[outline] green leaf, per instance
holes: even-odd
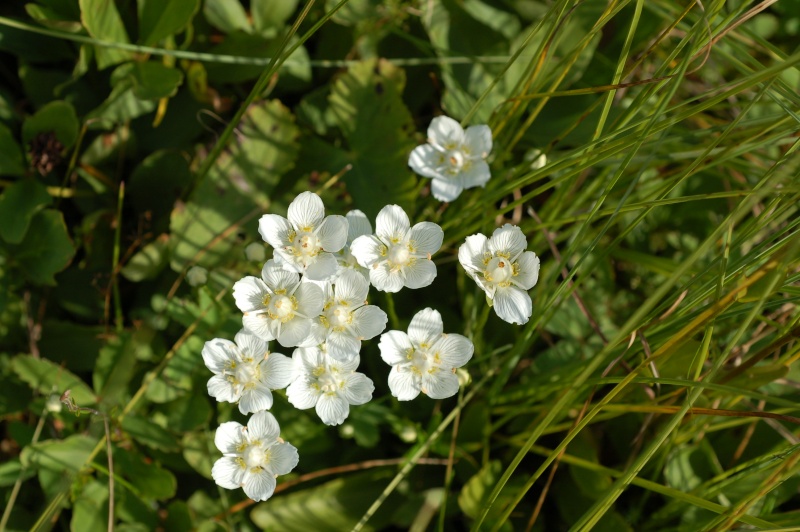
[[[74,247],[70,238],[61,212],[47,209],[36,213],[22,242],[18,244],[6,245],[9,257],[13,257],[13,262],[22,272],[25,277],[33,283],[45,285],[55,285],[54,274],[62,270],[68,265],[75,253]]]
[[[133,88],[133,92],[136,97],[141,100],[156,100],[173,96],[177,93],[178,88],[183,81],[183,75],[179,70],[167,66],[157,61],[146,61],[144,62],[136,62],[132,74],[134,82]]]
[[[155,240],[144,247],[134,255],[125,265],[120,272],[127,280],[134,282],[139,282],[155,278],[162,270],[168,261],[168,252],[169,238],[167,234],[162,234]]]
[[[35,20],[46,27],[74,33],[81,31],[83,27],[80,22],[68,15],[65,15],[47,6],[43,6],[31,3],[25,4],[25,9],[28,15]]]
[[[137,358],[137,352],[142,344],[147,344],[152,338],[154,332],[150,329],[139,329],[132,333],[124,333],[119,336],[110,338],[100,351],[93,374],[93,382],[94,388],[104,407],[118,404],[127,393],[127,389],[132,377]]]
[[[458,496],[458,504],[462,511],[468,516],[474,519],[478,516],[485,505],[489,495],[504,469],[500,461],[494,460],[485,465],[474,475],[467,481]]]
[[[415,143],[409,137],[414,128],[411,116],[402,99],[402,93],[405,83],[405,73],[387,61],[370,60],[355,64],[334,83],[330,98],[331,109],[347,141],[348,147],[347,158],[354,167],[344,175],[344,180],[356,206],[362,210],[372,219],[386,203],[388,198],[408,211],[413,207],[416,179],[407,167],[408,156]]]
[[[203,431],[196,431],[194,432],[186,432],[183,437],[181,444],[184,458],[191,467],[202,476],[211,480],[211,469],[214,463],[220,456],[213,442],[213,434]]]
[[[251,13],[253,20],[253,24],[256,30],[262,33],[271,35],[283,27],[289,17],[293,14],[297,7],[299,0],[251,0]]]
[[[114,0],[79,0],[81,11],[81,19],[85,28],[91,36],[101,41],[121,43],[130,43],[126,30],[115,4]],[[99,69],[103,69],[109,66],[129,60],[132,56],[130,52],[120,50],[113,47],[95,46],[95,54]]]
[[[570,474],[581,492],[590,499],[599,499],[605,494],[612,484],[612,480],[610,476],[582,467],[570,466],[569,469]],[[600,463],[597,446],[590,433],[582,432],[570,443],[569,452],[573,455],[595,463]]]
[[[46,359],[37,359],[30,355],[18,355],[12,361],[12,368],[15,373],[34,390],[46,395],[54,393],[60,395],[68,389],[71,390],[71,396],[79,406],[88,406],[96,404],[96,399],[91,389],[79,378],[65,369]]]
[[[87,115],[86,119],[93,119],[88,128],[93,129],[111,129],[152,111],[156,108],[157,102],[150,100],[142,100],[136,97],[134,90],[135,82],[132,75],[134,65],[126,64],[117,68],[112,74],[113,89],[104,102]]]
[[[696,446],[685,445],[674,450],[668,457],[664,466],[664,477],[668,486],[672,487],[684,492],[688,492],[702,483],[705,478],[709,478],[713,472],[704,452]]]
[[[129,415],[124,418],[121,425],[123,429],[135,440],[149,447],[167,452],[171,452],[179,450],[179,445],[175,438],[170,432],[158,425],[148,419],[136,416]]]
[[[70,530],[79,530],[82,532],[102,532],[108,530],[108,503],[109,489],[107,484],[96,481],[92,481],[84,486],[79,496],[75,499],[70,524]]]
[[[19,176],[24,174],[25,170],[24,160],[22,150],[11,132],[4,124],[0,123],[0,175],[10,175]]]
[[[184,432],[196,429],[204,425],[210,418],[212,413],[212,409],[209,403],[209,396],[204,386],[202,389],[198,388],[192,393],[187,394],[173,402],[163,405],[167,412],[167,417],[170,427],[177,431]]]
[[[198,10],[199,6],[199,0],[138,0],[139,32],[139,42],[146,46],[153,46],[163,39],[182,31],[187,27]]]
[[[175,476],[157,463],[150,460],[137,453],[120,448],[115,448],[114,453],[115,468],[136,490],[138,495],[146,502],[171,498],[175,495],[177,484]]]
[[[23,470],[21,462],[18,458],[15,458],[0,464],[0,487],[6,487],[11,486],[16,482]],[[24,472],[23,481],[35,474],[35,469],[30,469]]]
[[[33,179],[23,179],[8,186],[0,196],[0,237],[8,243],[19,244],[23,239],[34,216],[42,207],[50,204],[52,200],[45,186]]]
[[[168,150],[160,150],[151,154],[138,165],[132,173],[127,193],[139,213],[150,212],[151,219],[158,219],[169,214],[184,191],[192,182],[192,175],[186,158],[176,151]]]
[[[3,378],[3,384],[0,388],[0,416],[5,416],[26,410],[31,400],[31,391],[29,388],[18,381],[9,377]]]
[[[206,0],[204,4],[203,11],[206,20],[213,26],[225,33],[231,33],[238,30],[248,32],[252,30],[251,26],[248,20],[247,15],[239,0]]]
[[[27,467],[37,467],[59,472],[65,471],[78,472],[88,459],[96,444],[97,440],[85,435],[73,435],[61,440],[48,440],[27,446],[20,455],[22,464]]]
[[[65,149],[72,148],[77,138],[80,124],[74,107],[68,102],[57,100],[46,104],[32,116],[27,118],[23,124],[22,135],[23,143],[27,146],[38,134],[53,132]]]

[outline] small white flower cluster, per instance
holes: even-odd
[[[241,414],[253,414],[246,427],[234,422],[223,423],[216,431],[215,444],[223,455],[214,465],[211,475],[220,486],[230,489],[242,487],[249,498],[263,501],[273,495],[276,475],[289,473],[298,463],[297,449],[279,437],[280,429],[270,410],[275,390],[286,389],[287,400],[298,409],[312,409],[327,426],[343,424],[352,406],[368,403],[375,389],[372,381],[358,370],[362,341],[380,336],[379,347],[382,359],[391,366],[388,382],[392,395],[401,401],[412,400],[422,393],[435,400],[455,396],[460,385],[455,371],[470,361],[474,348],[470,340],[459,334],[444,334],[441,315],[430,307],[416,313],[406,331],[385,331],[387,314],[367,301],[370,286],[389,293],[429,286],[438,274],[431,257],[441,248],[444,234],[437,224],[423,221],[412,226],[407,214],[397,205],[386,205],[377,215],[374,232],[365,214],[355,209],[345,216],[327,215],[321,198],[312,192],[303,192],[290,203],[287,218],[271,213],[261,217],[258,229],[264,241],[274,249],[274,256],[264,264],[260,277],[248,276],[233,284],[233,298],[242,315],[243,328],[232,341],[218,338],[205,343],[201,357],[214,375],[208,380],[208,393],[221,402],[237,403]],[[539,263],[518,227],[507,225],[496,230],[490,239],[480,234],[470,236],[458,251],[459,261],[492,302],[498,316],[509,323],[525,323],[531,315],[532,303],[527,291],[537,282]],[[466,188],[485,185],[490,176],[486,158],[493,142],[488,126],[473,126],[464,131],[458,123],[447,117],[435,118],[428,131],[429,144],[414,149],[408,163],[417,172],[432,179],[433,196],[442,201],[452,201]],[[261,245],[248,247],[248,260],[266,259]],[[270,341],[293,350],[291,357],[268,350]]]

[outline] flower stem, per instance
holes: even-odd
[[[399,319],[396,313],[392,294],[388,292],[385,292],[386,309],[392,329],[398,330],[401,328]]]

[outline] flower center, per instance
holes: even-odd
[[[315,234],[308,232],[299,232],[292,241],[294,254],[300,256],[316,256],[319,252],[321,248],[319,240]]]
[[[320,390],[325,393],[336,393],[339,389],[339,384],[334,376],[328,371],[326,371],[318,377],[318,385]]]
[[[484,272],[485,279],[498,285],[507,284],[513,275],[513,265],[507,258],[501,257],[495,257],[490,260]]]
[[[259,380],[259,373],[260,373],[258,365],[251,363],[244,363],[237,365],[233,372],[235,379],[237,383],[246,384]]]
[[[325,312],[325,316],[331,328],[342,328],[353,321],[352,312],[348,305],[333,305]]]
[[[292,298],[284,295],[275,295],[271,300],[268,307],[268,315],[273,319],[277,319],[285,322],[290,320],[294,317],[294,313],[296,306]]]
[[[451,149],[445,155],[445,161],[447,165],[447,171],[452,175],[457,175],[463,168],[466,158],[463,152],[459,149]]]
[[[243,451],[242,458],[249,469],[264,467],[268,462],[270,457],[269,451],[262,448],[260,444],[253,444]]]
[[[388,260],[392,265],[401,266],[406,265],[409,261],[411,253],[406,243],[399,243],[391,246],[388,252]]]

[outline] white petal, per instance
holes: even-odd
[[[471,162],[468,168],[459,173],[458,178],[459,184],[465,188],[482,187],[488,182],[491,176],[490,170],[488,164],[483,160],[476,160]]]
[[[322,252],[316,256],[314,262],[309,263],[305,271],[305,277],[310,281],[330,281],[335,275],[338,268],[338,264],[334,255],[327,252]]]
[[[321,225],[315,231],[318,238],[323,249],[328,252],[338,252],[344,247],[347,240],[348,232],[348,221],[345,217],[337,215],[332,215],[325,218]]]
[[[518,260],[519,270],[519,274],[511,279],[514,284],[527,291],[536,285],[539,276],[540,262],[538,257],[531,251],[525,251],[520,256]]]
[[[295,376],[310,374],[318,367],[324,364],[325,359],[325,355],[319,347],[299,347],[293,351],[292,357],[294,368]]]
[[[241,329],[236,335],[234,340],[241,352],[255,359],[261,359],[269,353],[268,343],[246,329]]]
[[[370,401],[374,390],[374,385],[372,381],[362,373],[353,373],[346,378],[345,384],[343,390],[347,401],[352,405],[361,405]]]
[[[334,426],[342,424],[349,414],[349,404],[345,399],[333,394],[322,394],[316,405],[316,411],[321,420],[328,425]]]
[[[418,312],[412,319],[408,328],[408,337],[415,343],[419,345],[425,344],[432,347],[434,343],[439,340],[443,332],[443,322],[439,312],[431,308],[427,308]]]
[[[308,318],[315,318],[320,315],[323,305],[323,294],[322,289],[318,286],[311,283],[302,283],[297,289],[294,294],[298,304],[297,312]]]
[[[288,386],[287,391],[287,396],[288,400],[295,408],[303,410],[315,407],[321,392],[313,388],[307,380],[301,377]]]
[[[394,271],[390,270],[388,263],[385,261],[369,267],[370,279],[371,284],[377,289],[383,291],[392,293],[400,291],[403,287],[405,283],[403,276],[399,271]]]
[[[258,230],[263,240],[276,249],[280,249],[291,244],[288,238],[288,235],[292,228],[288,220],[281,216],[273,214],[266,214],[261,217],[258,226]]]
[[[242,486],[246,495],[250,498],[256,501],[265,501],[271,497],[276,486],[276,481],[273,475],[266,471],[262,470],[258,472],[254,472],[251,470],[245,470],[245,474],[242,481]]]
[[[236,282],[233,286],[233,296],[237,307],[243,312],[253,312],[264,308],[263,300],[265,295],[270,294],[267,285],[261,280],[252,276],[248,276]]]
[[[527,247],[527,241],[525,236],[519,227],[506,223],[503,227],[495,229],[491,238],[487,241],[487,246],[490,252],[496,253],[509,253],[512,260]]]
[[[404,371],[397,367],[393,367],[388,378],[388,382],[392,395],[399,400],[404,401],[412,400],[419,395],[421,387],[421,382],[420,378],[410,371],[406,369]]]
[[[231,421],[222,423],[217,429],[215,433],[215,445],[219,451],[225,454],[234,454],[238,453],[237,449],[245,440],[243,433],[243,426],[239,423]]]
[[[290,203],[288,210],[288,219],[298,230],[309,231],[318,227],[323,221],[325,212],[323,203],[321,199],[317,194],[308,191],[300,194]]]
[[[274,333],[276,329],[273,325],[273,321],[268,318],[266,314],[250,314],[243,316],[243,327],[265,341],[271,341],[276,339]]]
[[[427,131],[428,139],[440,147],[447,149],[452,149],[462,144],[464,140],[464,131],[460,124],[455,120],[446,116],[438,116],[433,119]]]
[[[283,323],[277,338],[278,342],[284,347],[294,347],[304,342],[309,335],[311,327],[311,320],[306,318],[302,318],[298,316],[293,319]]]
[[[344,302],[351,306],[356,306],[363,305],[367,297],[369,290],[369,283],[365,280],[363,276],[352,270],[345,270],[340,274],[335,283],[335,300],[338,302]]]
[[[431,188],[431,192],[435,199],[444,202],[452,202],[458,197],[463,190],[463,186],[458,182],[448,179],[442,179],[436,178],[432,180]]]
[[[291,359],[279,353],[271,353],[265,361],[261,362],[262,381],[268,388],[273,390],[285,388],[290,384],[293,378],[293,363]]]
[[[300,276],[292,271],[287,271],[285,267],[286,263],[282,265],[273,260],[267,261],[262,269],[262,278],[267,285],[274,291],[281,289],[291,290],[300,280]]]
[[[405,240],[410,224],[408,216],[402,208],[396,205],[386,205],[378,214],[376,220],[376,234],[386,240],[394,239]],[[367,266],[367,264],[362,265]]]
[[[372,226],[366,214],[360,210],[355,209],[348,212],[346,215],[348,222],[348,235],[347,242],[351,243],[359,236],[372,234]]]
[[[205,364],[208,369],[217,374],[221,373],[228,367],[228,363],[232,360],[231,352],[237,348],[230,340],[217,338],[210,341],[205,342],[201,355]]]
[[[282,270],[288,274],[292,274],[296,277],[304,272],[305,264],[298,261],[298,258],[288,251],[282,248],[280,249],[275,249],[273,255],[273,259],[275,263]]]
[[[288,443],[280,443],[269,447],[271,454],[268,467],[274,475],[282,475],[290,473],[296,466],[299,461],[299,457],[297,449],[292,445]]]
[[[353,324],[356,334],[362,339],[370,339],[378,335],[385,329],[388,319],[386,313],[375,305],[366,305],[356,310],[353,317]]]
[[[404,267],[402,271],[405,278],[404,285],[409,288],[414,289],[422,288],[430,285],[436,277],[437,273],[435,265],[431,260],[418,258],[412,263]]]
[[[309,333],[305,340],[298,344],[298,347],[307,348],[316,348],[326,340],[328,332],[327,328],[321,325],[318,318],[311,320],[311,325]]]
[[[443,231],[439,225],[431,222],[419,222],[411,230],[411,240],[413,241],[416,253],[427,254],[434,254],[440,249],[443,241]]]
[[[498,287],[493,298],[494,303],[493,307],[497,315],[503,320],[509,323],[518,324],[523,324],[527,322],[532,313],[532,302],[530,297],[527,292],[523,291],[518,288],[513,286],[509,287]]]
[[[405,332],[395,330],[391,330],[381,335],[379,343],[379,349],[381,354],[381,358],[388,364],[392,366],[407,363],[409,351],[413,350],[413,346],[409,337]]]
[[[464,139],[463,143],[465,148],[469,151],[469,156],[486,158],[492,149],[492,132],[488,125],[475,125],[467,128],[464,135]]]
[[[224,456],[216,461],[213,466],[211,471],[212,477],[218,485],[226,489],[238,489],[242,484],[242,480],[245,472],[245,468],[241,467],[234,457]]]
[[[253,388],[246,388],[243,392],[239,401],[239,409],[242,414],[247,414],[270,409],[273,403],[273,396],[268,386],[262,383],[258,383]]]
[[[351,245],[350,249],[351,253],[356,259],[360,265],[367,268],[379,261],[384,260],[381,251],[384,246],[375,236],[369,235],[363,235],[355,239]]]
[[[426,394],[432,399],[442,399],[450,397],[454,395],[458,392],[459,385],[457,377],[452,372],[445,369],[441,369],[432,373],[426,373],[422,379],[423,388]]]
[[[328,355],[333,358],[339,360],[348,360],[358,355],[361,347],[361,342],[346,332],[339,332],[331,331],[327,339],[327,347]]]
[[[459,261],[466,271],[471,274],[476,273],[481,273],[485,267],[483,260],[484,252],[488,250],[487,245],[487,237],[482,234],[475,234],[466,238],[465,243],[460,246],[458,252],[458,257]]]
[[[221,375],[215,375],[210,378],[207,384],[207,390],[209,395],[220,402],[236,402],[239,398],[233,386],[226,378]]]
[[[339,373],[343,375],[348,375],[353,373],[358,367],[360,363],[360,355],[355,355],[344,360],[327,357],[326,360],[330,371],[334,373]]]
[[[247,423],[247,436],[249,441],[254,441],[258,440],[267,441],[272,441],[277,440],[280,434],[280,426],[272,413],[265,411],[261,411],[254,414]]]
[[[425,144],[416,147],[411,153],[409,157],[408,164],[414,172],[422,176],[430,178],[443,178],[438,169],[442,162],[443,156],[442,152],[438,151],[431,144]]]
[[[463,366],[471,359],[474,349],[473,343],[467,338],[459,334],[445,334],[437,341],[432,350],[440,357],[442,368],[458,368]]]

